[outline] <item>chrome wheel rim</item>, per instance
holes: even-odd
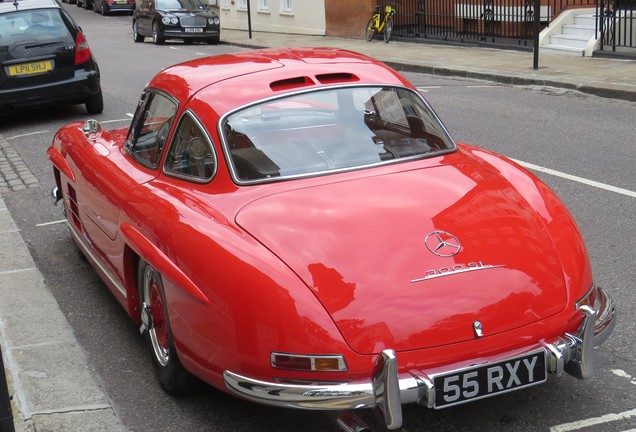
[[[153,268],[148,266],[145,270],[143,279],[144,283],[143,289],[144,297],[144,307],[151,318],[148,332],[153,352],[158,363],[163,367],[167,365],[170,359],[169,338],[168,324],[166,318],[162,290],[162,286],[160,276]]]

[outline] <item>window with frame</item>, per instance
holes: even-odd
[[[205,132],[203,127],[196,117],[191,112],[186,111],[180,120],[172,139],[165,163],[164,170],[166,173],[189,179],[196,181],[203,182],[211,180],[215,173],[216,169],[216,158],[214,150],[210,140]]]
[[[304,92],[248,106],[227,116],[222,125],[222,131],[230,160],[232,173],[238,183],[250,183],[356,169],[391,163],[398,163],[456,150],[454,143],[437,117],[420,95],[410,89],[388,86],[353,86],[348,88],[328,89]]]
[[[152,92],[147,92],[142,97],[137,108],[127,140],[126,149],[131,156],[144,166],[154,169],[158,166],[165,143],[177,110],[177,103],[164,94]]]
[[[281,0],[281,12],[286,13],[291,13],[293,12],[292,7],[292,0]]]
[[[238,5],[238,9],[241,10],[247,10],[247,1],[249,0],[239,0]]]
[[[269,10],[269,0],[259,0],[258,5],[258,10],[261,12],[268,12]]]

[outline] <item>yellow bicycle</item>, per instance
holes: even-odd
[[[384,39],[385,43],[388,43],[391,37],[393,29],[393,20],[392,18],[396,11],[395,7],[391,4],[386,6],[384,16],[381,13],[381,5],[376,6],[377,10],[368,22],[365,31],[365,36],[368,41],[372,40],[378,32],[383,32]]]

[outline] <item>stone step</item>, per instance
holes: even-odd
[[[554,35],[550,36],[550,45],[564,46],[568,46],[576,48],[585,48],[590,38],[588,37],[571,35],[561,34],[559,35]]]
[[[581,25],[573,24],[567,25],[562,25],[562,33],[565,35],[581,36],[591,38],[595,36],[595,31],[596,31],[594,26]]]
[[[579,57],[583,57],[585,53],[585,49],[568,46],[563,46],[552,44],[541,46],[539,51],[540,55],[543,54],[559,55]]]

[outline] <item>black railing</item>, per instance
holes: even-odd
[[[597,11],[597,15],[604,18],[597,21],[597,31],[600,36],[601,50],[606,51],[610,50],[614,52],[623,48],[627,49],[636,48],[636,0],[598,0]]]
[[[394,19],[394,35],[403,38],[422,38],[464,43],[482,43],[494,45],[514,45],[531,47],[534,35],[533,24],[535,11],[534,0],[398,0],[381,0],[377,2],[383,7],[389,3],[394,4],[397,10]],[[629,47],[636,48],[636,22],[634,15],[636,0],[542,0],[539,12],[541,30],[550,24],[564,9],[585,7],[597,9],[597,16],[605,17],[598,21],[598,30],[603,36],[603,44],[607,47]]]

